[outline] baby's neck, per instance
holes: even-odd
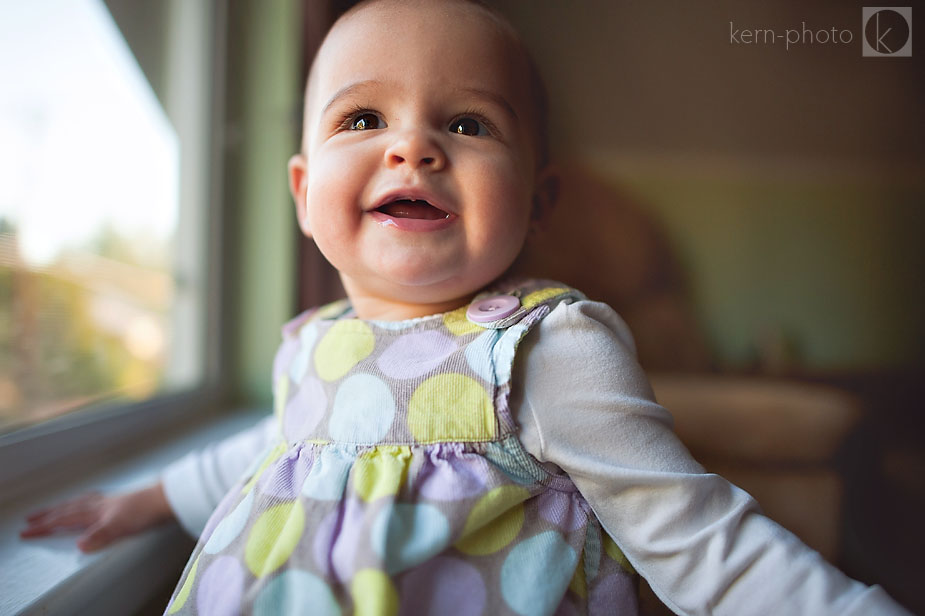
[[[451,311],[469,303],[469,298],[455,299],[450,301],[424,304],[396,302],[369,296],[351,296],[348,293],[354,312],[359,319],[386,321],[398,321],[428,316]]]

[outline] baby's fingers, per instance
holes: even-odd
[[[46,508],[31,512],[26,515],[26,522],[33,522],[42,518],[49,514],[54,510],[51,508]]]
[[[99,518],[100,510],[101,495],[97,493],[91,493],[63,503],[29,514],[26,519],[27,527],[20,532],[20,536],[24,538],[42,536],[50,534],[57,530],[80,528],[86,528],[91,525]]]
[[[49,514],[39,519],[29,522],[28,526],[20,532],[20,536],[25,538],[48,535],[58,530],[75,529],[85,528],[94,522],[94,517],[91,512],[85,511],[73,511],[75,512]]]
[[[30,522],[46,517],[77,510],[92,508],[98,506],[103,496],[99,491],[93,491],[81,495],[77,497],[54,505],[30,512],[26,515],[26,520]]]

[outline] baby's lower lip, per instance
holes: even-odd
[[[446,228],[454,223],[458,216],[447,214],[440,218],[418,218],[406,217],[402,215],[394,215],[378,210],[369,211],[369,213],[373,220],[382,226],[389,227],[404,231],[437,231]]]

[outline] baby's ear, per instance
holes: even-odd
[[[312,237],[307,214],[306,192],[307,184],[307,162],[304,154],[300,153],[292,156],[288,163],[289,184],[291,193],[295,202],[299,226],[305,236],[310,238]]]
[[[530,224],[530,234],[537,235],[544,231],[558,199],[560,183],[560,171],[552,165],[547,165],[537,173],[535,184]]]

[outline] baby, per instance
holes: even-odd
[[[247,432],[173,464],[156,486],[124,496],[89,496],[35,515],[23,535],[36,536],[65,525],[88,527],[78,544],[89,551],[173,517],[201,537],[166,613],[342,614],[637,614],[636,575],[643,575],[666,605],[681,614],[905,614],[881,589],[853,582],[759,512],[749,495],[699,467],[671,432],[669,415],[656,402],[634,355],[632,337],[613,310],[562,284],[504,276],[555,200],[555,177],[547,162],[542,84],[517,34],[496,13],[472,0],[372,0],[339,18],[318,52],[306,90],[303,148],[288,164],[299,224],[338,271],[349,298],[305,313],[286,325],[274,366],[275,415]]]

